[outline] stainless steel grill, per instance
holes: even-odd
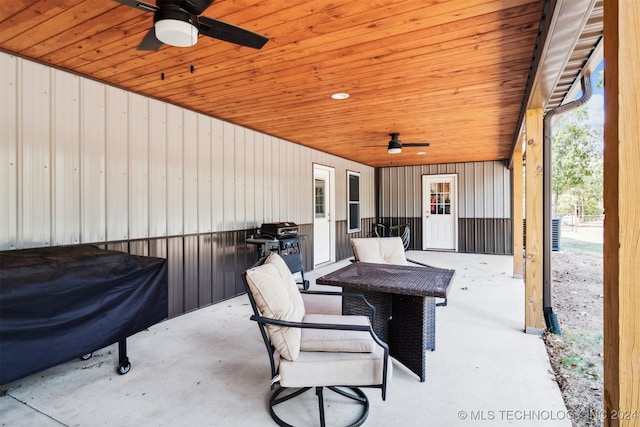
[[[277,252],[283,259],[292,273],[300,273],[302,280],[298,282],[305,289],[309,289],[309,281],[304,278],[304,269],[302,257],[301,244],[307,237],[306,235],[299,235],[297,223],[289,222],[278,222],[274,223],[266,223],[262,224],[257,234],[249,237],[245,242],[256,245],[259,258],[265,257],[272,251]]]

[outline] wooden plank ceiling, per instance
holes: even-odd
[[[543,8],[544,0],[216,0],[202,15],[246,28],[271,38],[260,51],[201,36],[192,48],[163,47],[154,53],[135,49],[153,22],[153,15],[109,0],[16,0],[0,4],[0,50],[25,57],[310,147],[376,167],[505,159],[509,157]],[[386,152],[390,132],[399,132],[402,142],[430,142],[429,148],[404,148],[401,154],[391,155]],[[329,96],[337,91],[351,94],[347,100],[333,100]]]

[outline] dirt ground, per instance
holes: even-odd
[[[545,339],[549,356],[567,407],[571,414],[574,427],[603,426],[603,290],[602,227],[579,227],[575,230],[570,227],[563,227],[561,231],[560,251],[552,253],[552,292],[553,310],[557,315],[560,324],[562,335],[546,334]]]

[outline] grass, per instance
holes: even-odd
[[[560,361],[563,367],[568,370],[583,374],[587,377],[593,379],[597,379],[602,378],[603,373],[603,369],[601,357],[603,342],[603,335],[599,333],[591,334],[568,332],[563,337],[562,341],[564,346],[567,350],[567,355],[563,357]]]
[[[570,239],[566,238],[562,240],[562,244],[561,248],[567,248],[574,249],[586,252],[603,253],[603,243],[596,243]]]

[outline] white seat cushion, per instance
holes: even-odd
[[[260,312],[263,316],[285,321],[301,322],[305,314],[303,301],[294,279],[287,266],[277,253],[272,253],[264,264],[247,270],[246,275],[247,281],[253,297]],[[301,330],[297,328],[291,328],[272,325],[267,325],[267,332],[272,343],[282,358],[293,361],[297,358],[300,351]]]
[[[373,351],[376,345],[370,333],[366,331],[333,330],[321,329],[306,329],[302,329],[301,337],[300,350],[305,351],[348,352],[362,352],[369,353]],[[303,319],[303,323],[339,324],[346,325],[357,325],[370,326],[369,320],[366,316],[319,314],[306,314]]]
[[[404,265],[408,265],[405,255],[404,246],[400,237],[384,237],[382,238],[352,238],[351,243],[356,261],[370,263],[387,264]]]
[[[347,386],[358,386],[377,385],[382,383],[384,362],[384,350],[376,345],[372,353],[326,352],[314,352],[302,351],[295,362],[281,360],[279,370],[281,387],[289,387],[330,386],[336,385]],[[391,358],[388,358],[387,371],[387,379],[390,380],[392,375],[392,365]]]

